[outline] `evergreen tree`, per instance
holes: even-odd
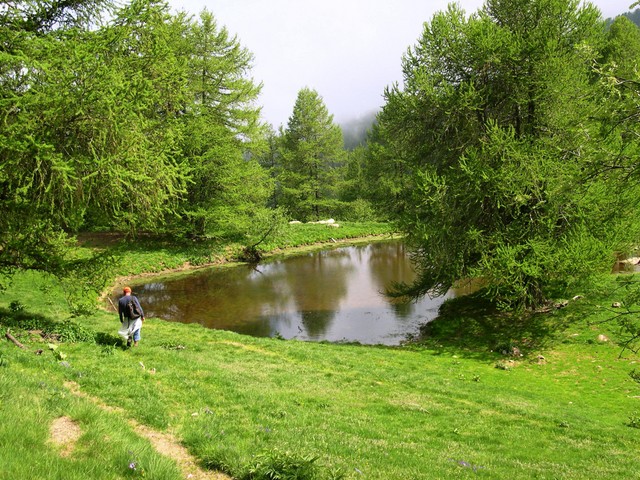
[[[413,249],[419,277],[413,285],[401,287],[397,293],[414,296],[445,293],[458,279],[481,278],[486,286],[483,293],[504,306],[534,306],[543,302],[551,287],[564,287],[592,272],[610,268],[613,254],[636,239],[628,200],[634,196],[630,191],[615,196],[607,179],[584,176],[594,161],[599,161],[600,124],[596,119],[602,113],[592,69],[603,32],[599,11],[589,4],[582,6],[575,0],[489,0],[481,10],[468,17],[459,7],[451,6],[427,23],[417,45],[403,58],[404,86],[389,88],[379,122],[381,156],[402,167],[402,178],[409,182],[399,193],[401,208],[394,212]]]
[[[271,195],[267,203],[269,208],[276,209],[279,205],[279,195],[280,189],[277,182],[277,178],[280,170],[280,156],[279,151],[280,137],[269,124],[266,130],[266,148],[259,157],[258,160],[261,166],[262,166],[274,183],[274,187],[271,192]]]
[[[99,16],[90,23],[85,16],[86,7],[98,2],[25,2],[4,10],[4,22],[0,26],[2,57],[0,64],[0,111],[3,120],[0,137],[0,268],[36,268],[59,272],[62,267],[68,234],[77,231],[90,218],[126,230],[153,228],[173,207],[187,179],[174,155],[176,131],[167,112],[158,107],[176,92],[168,84],[176,81],[176,69],[165,55],[167,44],[162,42],[166,7],[149,2],[135,2],[115,14],[110,26],[93,29],[101,21]]]
[[[197,234],[246,233],[262,222],[253,222],[271,192],[266,174],[255,159],[262,146],[262,129],[258,122],[259,110],[254,103],[260,88],[246,77],[252,56],[222,29],[218,29],[212,16],[204,12],[197,22],[183,14],[171,15],[165,1],[135,0],[106,16],[96,9],[94,17],[86,17],[100,1],[12,2],[0,14],[0,269],[33,268],[62,272],[71,235],[83,228],[100,226],[133,234],[142,231],[184,231]]]
[[[333,116],[329,114],[324,102],[316,91],[305,88],[299,91],[294,107],[292,115],[289,119],[287,127],[281,134],[280,163],[281,167],[277,178],[280,190],[280,205],[287,209],[292,217],[302,221],[318,220],[323,216],[333,216],[339,207],[338,194],[339,173],[345,157],[341,128],[333,123]]]
[[[198,236],[207,235],[219,236],[240,233],[253,223],[251,218],[265,207],[272,188],[267,175],[256,160],[264,147],[265,128],[259,123],[260,110],[255,103],[261,88],[248,77],[253,59],[252,55],[224,28],[219,28],[213,16],[204,10],[197,21],[189,22],[186,29],[183,57],[188,58],[188,86],[190,98],[185,114],[181,118],[185,133],[183,153],[190,170],[190,181],[181,214],[186,220],[187,233]]]
[[[611,65],[617,77],[629,79],[633,79],[640,65],[640,28],[625,16],[619,16],[611,24],[607,32],[605,45],[603,49],[602,62]]]
[[[403,157],[394,153],[400,151],[401,146],[398,142],[402,140],[389,132],[388,125],[375,124],[370,133],[362,167],[362,180],[361,187],[363,191],[363,198],[368,200],[374,205],[380,216],[390,219],[397,219],[401,213],[405,211],[406,193],[411,187],[411,169]],[[391,103],[386,107],[391,108]]]

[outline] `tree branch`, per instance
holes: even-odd
[[[12,335],[8,332],[6,332],[5,337],[12,342],[18,347],[22,349],[23,349],[27,348],[22,344]]]

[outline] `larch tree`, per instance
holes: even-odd
[[[91,218],[123,230],[151,228],[171,209],[184,186],[186,176],[173,155],[175,135],[167,127],[167,114],[158,107],[163,82],[172,80],[177,70],[168,63],[160,65],[167,44],[161,42],[166,7],[153,2],[135,2],[115,12],[109,25],[102,26],[102,13],[96,1],[42,2],[13,2],[3,10],[0,27],[0,110],[2,121],[0,133],[0,265],[3,269],[34,268],[57,272],[62,269],[68,238]]]
[[[279,204],[288,210],[290,217],[303,221],[318,220],[323,216],[333,216],[339,204],[337,197],[340,168],[344,164],[345,154],[342,133],[340,127],[334,123],[321,97],[315,90],[303,88],[298,93],[292,114],[285,129],[281,133],[281,142],[277,180],[280,189]]]
[[[107,228],[133,235],[142,231],[202,234],[251,230],[271,191],[269,179],[255,158],[262,147],[263,129],[259,123],[259,109],[255,103],[260,88],[248,76],[252,56],[224,29],[220,29],[206,11],[196,21],[184,14],[171,15],[167,2],[155,0],[133,0],[117,8],[98,0],[41,1],[10,1],[0,12],[0,268],[4,271],[29,268],[60,272],[65,268],[65,253],[75,233],[87,227]]]
[[[607,32],[606,37],[606,42],[602,54],[602,62],[610,65],[615,72],[616,76],[629,80],[635,79],[640,63],[640,28],[625,16],[620,16],[614,19]]]
[[[189,21],[185,32],[184,57],[188,59],[188,84],[190,100],[182,120],[185,131],[183,154],[188,164],[191,180],[181,213],[186,222],[187,233],[198,236],[207,235],[219,236],[242,232],[255,223],[253,218],[265,208],[272,189],[268,175],[257,161],[266,144],[266,129],[260,122],[260,109],[256,103],[261,87],[249,77],[253,59],[252,53],[241,46],[237,38],[230,35],[226,29],[218,26],[213,15],[205,10],[196,21]]]
[[[50,1],[10,2],[0,13],[0,269],[5,272],[31,268],[63,274],[69,266],[65,256],[74,234],[87,227],[100,227],[128,233],[157,232],[209,234],[247,232],[255,227],[271,191],[269,179],[256,160],[264,136],[255,102],[260,88],[247,76],[252,56],[205,12],[196,21],[184,14],[172,15],[165,1],[135,0],[104,12],[96,7],[103,3],[96,0]]]
[[[616,192],[605,178],[586,178],[586,168],[599,159],[598,142],[601,137],[600,106],[593,67],[603,38],[603,25],[596,7],[573,0],[488,0],[482,9],[470,16],[453,4],[426,23],[420,40],[403,58],[404,84],[386,90],[386,104],[378,118],[379,137],[383,139],[378,156],[402,167],[403,189],[398,193],[402,207],[394,213],[412,249],[418,276],[414,284],[399,286],[396,294],[415,296],[445,293],[456,281],[468,278],[482,278],[485,295],[502,306],[511,308],[540,305],[552,289],[564,288],[592,272],[610,268],[614,252],[623,250],[638,237],[629,201],[638,191]]]

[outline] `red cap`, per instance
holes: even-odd
[[[123,293],[131,293],[132,291],[130,287],[129,286],[125,286],[123,289]]]

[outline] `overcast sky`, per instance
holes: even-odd
[[[385,87],[401,80],[401,58],[406,49],[415,44],[422,30],[422,22],[430,20],[435,12],[446,9],[449,0],[168,0],[173,9],[198,14],[204,7],[213,13],[220,26],[226,26],[254,56],[252,75],[263,87],[259,102],[262,107],[263,118],[277,129],[281,124],[286,126],[299,90],[305,87],[313,88],[322,96],[329,111],[338,123],[356,119],[378,109],[383,103],[382,95]],[[597,0],[593,2],[599,7],[606,19],[627,11],[633,0]],[[467,13],[474,12],[483,4],[483,0],[461,0],[459,2]]]

